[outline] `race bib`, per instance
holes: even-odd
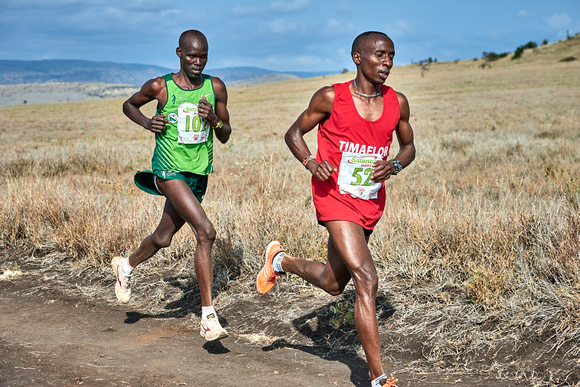
[[[198,115],[198,105],[190,103],[182,103],[178,109],[178,119],[177,123],[178,135],[178,143],[185,144],[197,144],[206,142],[208,138],[210,127],[209,123]]]
[[[377,193],[383,183],[376,183],[371,180],[371,176],[373,171],[373,164],[378,160],[382,159],[381,155],[371,154],[360,154],[348,152],[343,152],[339,169],[338,186],[341,194],[350,194],[351,196],[365,200],[377,198]]]

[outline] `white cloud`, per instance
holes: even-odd
[[[126,0],[122,2],[107,0],[53,0],[49,1],[43,0],[3,0],[1,5],[5,8],[16,9],[32,9],[38,11],[48,9],[56,9],[66,11],[72,9],[79,9],[93,7],[109,7],[113,6],[120,9],[125,9],[133,11],[159,11],[159,2],[156,0]]]
[[[333,68],[338,66],[330,59],[318,56],[298,56],[276,55],[270,55],[265,60],[266,67],[274,69],[294,69],[299,70],[306,69],[318,69]]]
[[[519,18],[529,18],[534,16],[534,13],[526,10],[520,10],[517,14],[516,16]]]
[[[293,30],[297,27],[295,25],[286,21],[282,19],[276,19],[269,21],[267,24],[271,32],[278,33],[280,34],[288,32]]]
[[[342,26],[342,23],[335,19],[329,19],[327,22],[326,27],[330,29],[334,29],[338,28]]]
[[[235,16],[250,16],[255,15],[259,13],[255,8],[247,6],[236,6],[231,9],[230,13]]]
[[[572,23],[572,21],[570,17],[565,13],[560,13],[558,14],[554,14],[545,19],[545,21],[548,25],[551,28],[555,30],[560,30],[569,27]]]
[[[287,55],[279,55],[253,56],[241,55],[243,56],[230,57],[212,61],[208,67],[209,69],[229,67],[235,67],[246,66],[266,68],[275,71],[327,71],[328,69],[335,70],[338,72],[342,69],[341,65],[330,59],[315,55],[311,56]]]
[[[414,32],[413,28],[406,22],[402,20],[396,20],[388,26],[389,27],[384,30],[386,31],[388,35],[396,36],[400,36],[410,34]]]
[[[286,2],[282,1],[271,3],[270,9],[274,11],[284,13],[291,12],[295,12],[305,10],[310,4],[309,0],[296,0],[292,2]]]

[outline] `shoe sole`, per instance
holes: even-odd
[[[224,339],[228,337],[229,335],[225,332],[220,333],[218,337],[213,339],[209,338],[201,332],[200,333],[200,334],[205,340],[209,342],[210,341],[216,341]]]

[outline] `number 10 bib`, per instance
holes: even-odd
[[[178,133],[178,142],[184,144],[197,144],[206,142],[208,138],[210,126],[207,121],[200,117],[198,113],[198,104],[184,103],[178,107],[178,121],[177,125]]]
[[[338,186],[341,194],[350,194],[351,196],[365,200],[377,198],[377,193],[383,183],[376,183],[371,180],[371,176],[373,171],[373,164],[377,161],[382,159],[381,155],[371,154],[360,154],[348,152],[343,152],[340,164],[338,180]]]

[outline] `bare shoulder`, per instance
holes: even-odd
[[[149,80],[143,85],[140,91],[141,94],[154,98],[158,98],[159,95],[164,92],[166,88],[165,80],[163,76],[157,77]]]
[[[320,89],[314,94],[313,98],[317,98],[334,101],[335,94],[335,90],[334,86],[325,86]]]
[[[408,107],[408,101],[405,95],[402,93],[393,89],[394,90],[396,94],[400,105],[407,105]]]
[[[219,100],[223,100],[227,98],[227,89],[225,84],[219,77],[211,76],[212,83],[213,85],[214,91],[218,99]]]
[[[163,89],[166,87],[165,80],[163,76],[161,76],[159,77],[153,78],[146,82],[146,86],[148,83],[152,89],[158,91]]]
[[[333,105],[335,96],[335,88],[332,86],[325,86],[315,92],[310,102],[309,109],[311,109],[319,112],[330,113],[332,110]]]
[[[399,109],[401,113],[401,117],[404,118],[408,119],[408,118],[410,114],[410,108],[409,103],[406,97],[403,93],[396,91],[395,92],[397,96],[399,105]]]
[[[166,94],[166,88],[165,81],[163,77],[159,77],[148,80],[141,87],[139,91],[132,95],[125,103],[136,107],[140,107],[153,100],[158,100],[161,104],[165,104]]]
[[[227,90],[225,84],[219,77],[211,76],[212,83],[215,91],[217,92],[224,91],[224,92]]]

